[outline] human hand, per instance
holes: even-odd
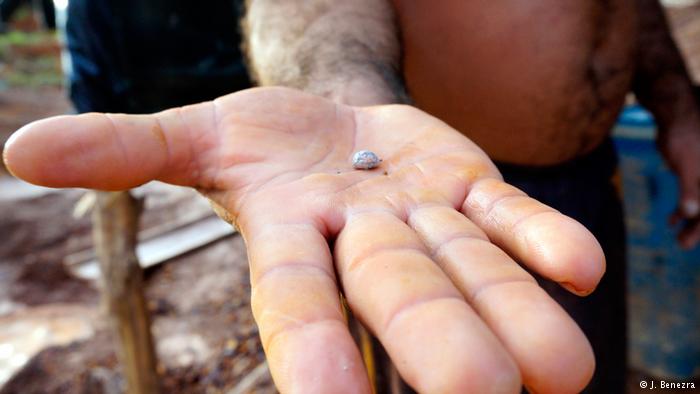
[[[671,217],[671,226],[683,220],[683,226],[678,236],[678,240],[682,247],[689,249],[697,245],[700,240],[700,121],[677,124],[659,132],[657,144],[672,169],[678,177],[679,183],[679,196],[678,207]]]
[[[348,331],[341,308],[338,291],[343,291],[354,314],[380,339],[404,379],[420,393],[519,392],[521,382],[536,392],[580,392],[593,374],[594,360],[590,345],[576,324],[516,261],[582,295],[593,291],[604,271],[604,256],[598,243],[583,226],[504,183],[494,165],[478,147],[444,123],[410,106],[349,107],[285,88],[260,88],[229,95],[210,102],[148,115],[90,114],[50,118],[25,126],[7,142],[4,158],[10,172],[30,182],[53,187],[82,187],[106,190],[129,189],[154,179],[196,188],[216,204],[220,213],[238,227],[247,244],[251,272],[252,306],[272,374],[281,393],[369,393],[369,385],[360,355]],[[353,170],[350,161],[353,151],[370,149],[384,159],[379,168],[367,171]]]

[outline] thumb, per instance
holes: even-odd
[[[155,179],[177,184],[188,185],[195,183],[192,163],[196,163],[195,157],[197,144],[201,144],[201,138],[197,138],[195,145],[186,126],[187,116],[192,123],[201,117],[195,114],[205,109],[206,103],[187,108],[188,116],[176,109],[152,115],[122,115],[93,113],[74,116],[60,116],[37,121],[25,126],[13,134],[5,145],[3,157],[7,169],[15,176],[31,183],[52,187],[80,187],[104,190],[120,190],[134,187]],[[197,125],[199,129],[212,130],[202,125]]]

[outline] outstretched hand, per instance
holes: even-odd
[[[354,314],[379,338],[405,380],[419,392],[519,392],[521,382],[536,392],[579,392],[588,382],[595,366],[591,348],[579,328],[518,263],[582,295],[593,291],[604,271],[604,256],[596,240],[582,225],[505,184],[487,156],[465,137],[442,122],[409,106],[349,107],[285,88],[258,88],[237,93],[209,102],[147,115],[89,114],[57,117],[35,122],[19,130],[6,145],[4,156],[9,171],[30,182],[51,187],[82,187],[106,190],[128,189],[153,180],[194,187],[213,201],[219,213],[237,226],[246,241],[251,268],[252,305],[274,380],[283,393],[369,393],[369,386],[362,360],[346,326],[339,297],[342,290]],[[374,170],[353,170],[350,160],[355,150],[374,150],[384,161]]]

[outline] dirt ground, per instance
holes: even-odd
[[[20,200],[0,201],[0,232],[3,236],[0,251],[0,300],[4,312],[0,318],[0,342],[18,344],[18,330],[34,332],[48,329],[44,325],[58,324],[63,327],[49,327],[52,336],[63,330],[66,337],[80,339],[61,345],[48,347],[33,358],[1,389],[0,393],[111,393],[123,383],[118,373],[112,339],[100,311],[95,284],[71,276],[62,263],[66,255],[85,249],[90,243],[90,224],[88,218],[76,219],[72,217],[73,207],[83,193],[79,189],[45,194]],[[160,360],[159,371],[165,393],[224,393],[265,361],[249,305],[249,280],[244,246],[240,237],[234,235],[145,271],[146,295],[153,322],[152,327]],[[153,202],[143,216],[144,229],[164,223],[177,210],[208,209],[207,204],[190,191],[152,184],[146,195]],[[251,392],[260,393],[276,392],[267,374]],[[62,323],[51,320],[64,319]]]

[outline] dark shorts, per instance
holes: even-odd
[[[591,153],[585,156],[564,164],[550,167],[528,167],[497,163],[505,181],[517,187],[536,199],[577,220],[593,233],[600,243],[605,253],[607,264],[606,272],[595,292],[584,298],[573,295],[558,285],[535,275],[543,288],[564,307],[582,329],[593,346],[596,358],[596,371],[593,379],[585,392],[596,393],[624,393],[626,366],[626,276],[625,233],[621,200],[613,181],[617,168],[617,156],[612,141],[608,140]]]

